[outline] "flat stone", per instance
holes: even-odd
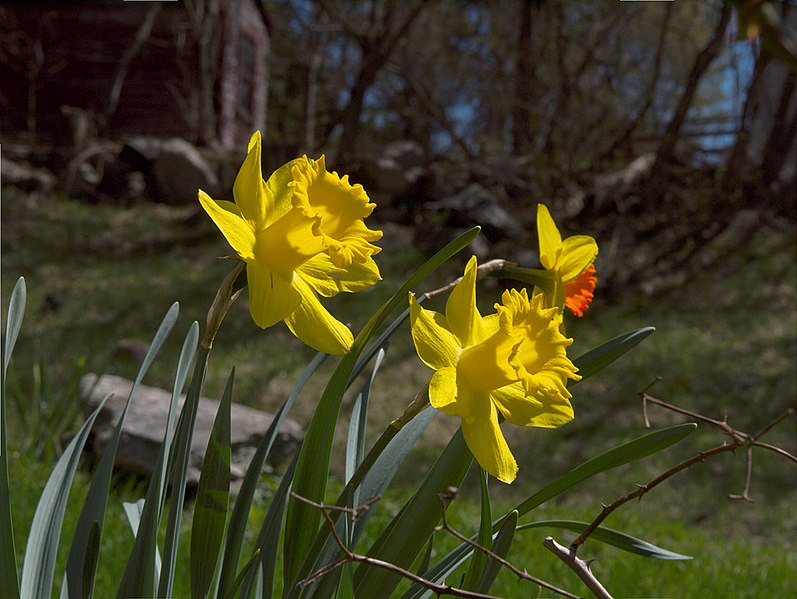
[[[163,389],[139,384],[124,422],[115,464],[119,468],[146,475],[151,475],[165,434],[171,392]],[[106,396],[112,394],[95,422],[91,450],[97,455],[101,455],[108,443],[127,401],[133,382],[115,375],[88,373],[81,378],[80,389],[85,414],[93,411]],[[271,414],[233,402],[231,409],[231,484],[233,491],[237,490],[256,449],[274,418]],[[200,398],[192,443],[187,480],[190,486],[198,483],[206,448],[220,402],[212,399]],[[303,430],[294,420],[286,419],[282,424],[268,457],[268,464],[274,468],[297,451],[304,435]],[[178,415],[184,401],[184,396],[180,397],[178,407]]]

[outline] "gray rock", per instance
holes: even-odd
[[[125,420],[115,462],[116,467],[151,476],[165,432],[171,392],[146,385],[139,385]],[[91,413],[108,394],[114,394],[106,403],[95,423],[91,450],[98,455],[104,451],[123,410],[132,386],[132,381],[113,375],[88,373],[81,378],[80,389],[85,413]],[[273,415],[233,402],[231,409],[231,484],[233,491],[237,490],[257,447],[273,419]],[[198,408],[188,473],[188,485],[198,484],[204,455],[219,405],[218,401],[201,397]],[[272,467],[280,464],[298,449],[304,434],[300,426],[294,421],[287,419],[283,422],[267,461]],[[182,408],[184,397],[180,397],[178,410]]]
[[[34,191],[48,192],[52,190],[56,182],[55,176],[49,171],[45,169],[35,167],[25,162],[12,161],[8,157],[4,156],[0,163],[2,167],[1,173],[3,185],[13,185],[25,191],[31,192]]]
[[[172,138],[162,142],[159,152],[152,165],[152,174],[155,184],[155,199],[167,203],[185,204],[197,202],[197,190],[201,189],[213,196],[219,195],[219,179],[210,164],[204,159],[195,146],[180,138]]]
[[[472,183],[455,195],[438,201],[425,203],[425,207],[432,210],[448,210],[458,216],[457,220],[469,225],[479,225],[500,233],[503,237],[520,238],[525,234],[524,226],[501,205],[496,195],[478,183]]]
[[[422,147],[414,141],[401,140],[389,143],[379,156],[374,159],[363,160],[361,176],[368,184],[366,188],[371,191],[395,197],[404,196],[411,188],[426,172]]]

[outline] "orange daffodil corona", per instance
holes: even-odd
[[[421,360],[435,371],[429,384],[429,398],[432,406],[448,414],[461,417],[464,439],[480,466],[501,481],[511,484],[519,469],[499,426],[499,412],[510,424],[551,428],[566,424],[574,417],[566,382],[580,378],[564,350],[573,342],[560,333],[561,312],[555,308],[544,308],[541,293],[529,299],[526,291],[508,290],[503,293],[502,303],[495,305],[497,313],[482,317],[477,307],[475,290],[478,261],[473,257],[468,263],[463,277],[449,295],[444,314],[422,308],[411,293],[410,298],[410,315],[413,341]]]
[[[580,318],[591,302],[597,281],[595,274],[594,262],[598,254],[598,245],[593,237],[585,235],[577,235],[563,239],[546,206],[539,203],[537,213],[537,225],[540,253],[540,262],[545,269],[555,274],[557,287],[561,287],[561,294],[565,306]],[[548,305],[554,305],[558,303],[555,298],[561,296],[555,290],[551,293],[546,293]]]
[[[278,168],[266,182],[261,178],[261,133],[255,132],[250,140],[246,157],[233,185],[234,202],[215,200],[200,189],[198,200],[246,265],[251,316],[258,326],[266,328],[283,321],[300,340],[317,350],[333,354],[347,353],[353,342],[352,332],[328,312],[319,301],[318,295],[329,297],[341,292],[356,292],[381,280],[378,268],[372,257],[381,250],[371,243],[381,238],[382,232],[368,229],[363,221],[375,208],[361,185],[351,185],[347,178],[326,170],[324,156],[314,161],[304,156]]]

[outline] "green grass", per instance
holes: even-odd
[[[76,418],[46,425],[50,406],[75,405],[67,383],[82,359],[86,369],[133,377],[139,362],[125,347],[147,342],[172,301],[180,301],[181,313],[175,333],[144,383],[169,387],[182,335],[192,320],[204,321],[205,312],[230,264],[215,259],[230,252],[212,225],[190,207],[171,210],[145,204],[126,207],[92,206],[57,196],[32,198],[3,189],[3,318],[13,281],[24,274],[29,292],[28,309],[13,361],[22,402],[34,400],[43,408],[22,421],[20,408],[10,408],[9,435],[13,509],[19,559],[23,556],[25,535],[51,463],[30,427],[44,426],[51,441],[75,430]],[[583,319],[568,319],[568,334],[575,338],[574,356],[615,335],[641,326],[654,325],[658,331],[622,360],[573,389],[576,420],[559,430],[505,429],[522,471],[513,486],[492,485],[496,503],[508,509],[545,483],[583,461],[644,432],[638,392],[660,375],[652,395],[754,433],[797,398],[797,265],[793,233],[768,230],[723,249],[723,260],[707,269],[693,268],[680,287],[651,296],[633,289],[611,304],[600,293]],[[755,505],[726,499],[744,487],[745,455],[726,455],[682,473],[637,503],[625,505],[606,524],[675,551],[695,556],[690,562],[657,562],[589,541],[582,556],[597,558],[596,574],[617,597],[785,597],[797,584],[796,467],[773,453],[756,451],[751,490]],[[311,354],[280,325],[263,333],[251,324],[244,298],[232,308],[215,343],[205,396],[218,398],[231,365],[237,366],[235,401],[272,410],[284,400]],[[523,519],[592,519],[609,502],[685,458],[723,441],[719,432],[704,425],[678,446],[636,465],[601,475]],[[414,353],[406,326],[396,334],[372,395],[369,430],[374,437],[402,410],[430,375]],[[112,494],[102,548],[97,596],[112,596],[132,540],[120,503],[144,495],[139,481],[121,477]],[[385,280],[368,293],[333,299],[330,309],[357,329],[422,260],[417,250],[405,248],[377,256]],[[385,497],[371,526],[383,525],[458,425],[455,419],[439,416],[398,477],[397,490]],[[573,575],[540,545],[548,530],[524,531],[509,557],[517,566],[578,593],[585,592]],[[475,477],[468,478],[454,507],[454,524],[469,535],[479,526]],[[82,471],[72,492],[62,541],[64,559],[90,472]],[[305,424],[333,364],[327,364],[304,392],[293,417]],[[494,590],[501,596],[536,595],[534,588],[504,571]],[[793,419],[770,432],[764,440],[796,453]],[[499,282],[490,280],[480,286],[480,304],[488,311],[500,290]],[[654,427],[686,421],[685,417],[651,407]],[[429,283],[430,288],[461,272],[466,256],[461,256]],[[252,516],[253,530],[265,511],[268,484],[264,481],[264,492]],[[40,363],[48,384],[36,388],[33,372]],[[187,578],[178,578],[176,596],[187,596]],[[439,532],[441,548],[453,542]],[[571,533],[553,532],[564,543]],[[187,523],[183,548],[187,549],[190,532]]]

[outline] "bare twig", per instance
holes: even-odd
[[[600,599],[612,599],[611,595],[594,575],[589,566],[589,562],[583,560],[576,556],[576,549],[564,547],[555,541],[552,537],[548,536],[543,542],[543,546],[554,554],[570,568],[584,583],[594,595]]]
[[[728,495],[733,499],[741,499],[752,502],[750,487],[752,479],[752,448],[758,447],[772,451],[796,463],[797,457],[783,449],[757,440],[783,420],[794,414],[794,408],[789,408],[766,425],[758,434],[754,435],[732,428],[725,419],[721,421],[668,403],[650,396],[647,392],[658,379],[640,393],[642,400],[646,426],[649,426],[646,407],[650,403],[715,426],[728,436],[730,440],[683,461],[664,472],[646,484],[638,485],[637,489],[624,495],[608,505],[604,505],[601,511],[597,516],[569,547],[574,553],[610,514],[622,505],[635,498],[639,498],[667,479],[697,463],[719,454],[734,451],[743,446],[747,451],[747,465],[744,490],[740,495]]]
[[[477,271],[477,280],[480,280],[486,277],[494,271],[502,269],[505,265],[512,265],[515,263],[502,259],[494,259],[478,266]],[[462,277],[459,277],[444,286],[434,290],[426,292],[424,295],[430,298],[444,293],[452,289],[461,281]]]
[[[676,465],[644,485],[638,485],[637,489],[624,495],[608,505],[604,505],[600,513],[569,547],[576,551],[611,513],[624,504],[644,495],[664,481],[695,464],[704,461],[710,457],[736,449],[739,446],[729,443],[723,444],[702,452]]]
[[[500,599],[492,595],[470,591],[431,581],[392,563],[353,552],[345,545],[338,534],[333,520],[329,514],[330,510],[347,512],[356,515],[364,510],[362,505],[355,508],[347,508],[319,503],[307,499],[292,492],[291,496],[302,502],[320,510],[331,532],[333,539],[343,554],[341,558],[321,568],[308,577],[298,582],[298,587],[303,588],[318,581],[325,575],[348,562],[357,562],[384,569],[399,575],[424,587],[439,595],[448,595],[460,597],[480,599]]]
[[[727,496],[731,499],[738,499],[753,503],[755,502],[749,494],[752,477],[752,452],[753,446],[748,444],[747,449],[747,463],[744,489],[741,495],[737,494],[730,494]]]
[[[476,550],[478,550],[508,569],[521,579],[526,580],[570,599],[577,599],[578,596],[574,595],[543,580],[528,574],[525,570],[521,570],[489,549],[473,541],[449,525],[446,518],[445,504],[451,501],[456,495],[458,489],[451,487],[445,494],[438,494],[443,506],[441,528],[462,542],[471,546]]]

